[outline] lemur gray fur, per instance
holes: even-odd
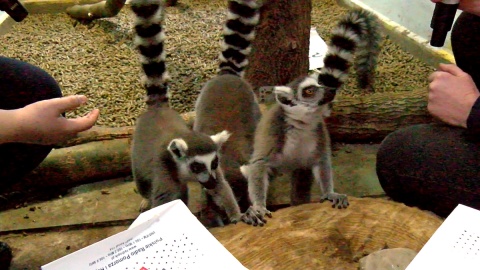
[[[257,127],[254,142],[254,151],[248,166],[244,168],[248,176],[249,188],[249,195],[253,205],[243,214],[252,220],[251,224],[263,226],[266,222],[265,216],[272,217],[271,212],[266,209],[267,192],[269,185],[269,178],[279,171],[291,173],[291,204],[296,205],[310,202],[312,179],[320,185],[322,193],[321,201],[328,200],[332,202],[332,207],[345,208],[349,205],[347,195],[335,193],[333,183],[330,137],[324,120],[324,116],[336,94],[348,77],[348,70],[354,60],[354,54],[356,53],[356,66],[360,86],[365,89],[372,89],[374,70],[381,39],[379,24],[376,18],[371,14],[365,11],[356,9],[350,11],[339,22],[333,30],[333,35],[329,43],[328,50],[324,60],[324,66],[318,75],[303,76],[294,80],[286,86],[275,86],[274,91],[276,102],[268,111],[264,113]]]
[[[253,151],[253,138],[256,126],[261,116],[259,106],[251,86],[243,77],[244,71],[248,64],[248,57],[251,51],[251,43],[255,36],[255,28],[259,21],[261,3],[257,0],[229,0],[228,5],[227,18],[223,28],[223,39],[221,45],[221,52],[219,56],[219,62],[218,74],[204,85],[198,97],[195,108],[196,115],[193,130],[207,134],[215,134],[226,129],[231,135],[229,139],[222,147],[222,156],[220,160],[221,167],[224,171],[226,178],[233,190],[242,212],[246,211],[250,204],[248,197],[248,182],[240,170],[241,165],[247,164]],[[214,206],[220,203],[212,204],[210,199],[207,212],[208,220],[215,219],[216,223],[210,223],[210,227],[223,225],[222,214],[217,211]]]
[[[178,113],[169,106],[168,93],[168,73],[166,69],[164,43],[165,36],[163,23],[164,11],[164,0],[132,0],[131,8],[135,15],[135,45],[140,55],[143,77],[143,83],[147,93],[147,109],[137,120],[132,146],[132,172],[139,193],[145,198],[143,210],[163,204],[176,199],[181,199],[188,205],[188,198],[187,181],[198,181],[225,211],[232,222],[237,222],[242,216],[232,191],[219,165],[220,151],[222,146],[229,138],[231,134],[225,130],[209,135],[190,129]]]

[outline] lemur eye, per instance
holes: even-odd
[[[211,165],[211,169],[213,170],[216,170],[218,167],[219,161],[218,157],[214,157],[216,158],[212,161]]]
[[[206,167],[203,163],[196,162],[192,162],[189,166],[190,166],[190,171],[193,173],[197,174],[202,172],[208,169]]]
[[[302,90],[302,96],[308,98],[314,96],[315,92],[313,87],[309,87]]]

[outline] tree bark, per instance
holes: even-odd
[[[78,133],[76,137],[67,141],[62,143],[56,144],[54,148],[58,149],[61,148],[69,147],[90,142],[99,141],[128,138],[132,138],[131,137],[134,131],[134,127],[130,126],[115,128],[105,127],[99,126],[95,126],[90,129],[86,131]]]
[[[416,124],[430,123],[434,120],[429,114],[427,110],[427,92],[424,90],[414,90],[416,91],[392,93],[377,93],[356,97],[347,97],[337,96],[333,106],[332,115],[327,120],[327,122],[332,141],[350,143],[362,143],[371,142],[378,143],[388,134],[400,128]]]
[[[118,14],[125,4],[126,0],[108,0],[100,2],[94,4],[80,5],[76,5],[69,8],[66,11],[69,16],[77,20],[90,21],[101,18],[113,17]]]
[[[39,186],[43,187],[52,186],[71,186],[77,184],[121,177],[130,175],[131,171],[130,150],[130,138],[117,139],[87,142],[77,145],[53,150],[41,164],[22,181],[22,185],[33,187]]]
[[[70,7],[66,10],[67,14],[74,19],[78,20],[87,21],[92,21],[96,19],[112,17],[116,16],[121,10],[124,7],[126,0],[107,0],[92,4],[77,5]],[[166,6],[176,6],[179,0],[166,0]]]
[[[309,45],[309,37],[311,21],[311,13],[312,7],[311,0],[299,0],[295,1],[287,0],[272,0],[266,2],[261,11],[261,21],[257,28],[256,37],[252,44],[253,50],[249,59],[250,63],[246,70],[246,78],[252,85],[255,90],[261,86],[274,85],[285,85],[297,77],[303,74],[307,74],[309,65],[308,59]]]

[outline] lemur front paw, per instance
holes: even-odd
[[[231,224],[236,224],[240,221],[242,220],[243,222],[243,214],[241,213],[237,214],[236,214],[230,217],[229,219]]]
[[[320,201],[321,203],[327,200],[332,202],[332,207],[335,208],[341,209],[343,208],[347,208],[349,205],[348,198],[346,194],[342,194],[336,193],[332,192],[334,193],[327,193],[321,196]]]
[[[272,219],[272,213],[264,207],[262,206],[250,206],[247,210],[242,216],[242,221],[248,224],[255,226],[264,226],[267,222],[268,221],[265,219],[265,215]]]

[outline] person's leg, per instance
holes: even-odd
[[[401,129],[388,135],[383,142],[378,152],[376,168],[378,177],[383,189],[389,197],[396,201],[402,202],[410,206],[416,206],[422,209],[431,211],[441,216],[447,216],[459,203],[480,209],[480,143],[470,141],[466,138],[465,129],[436,124],[424,124]]]
[[[60,88],[54,78],[45,71],[37,67],[27,63],[12,59],[0,57],[0,109],[15,109],[20,108],[37,101],[54,98],[62,96]],[[28,144],[12,143],[0,145],[0,190],[12,184],[20,179],[35,168],[41,163],[51,150],[52,146],[45,146]]]
[[[451,37],[452,49],[456,63],[462,70],[471,75],[477,86],[480,87],[480,17],[478,16],[463,12],[458,18],[455,23],[452,30]]]

